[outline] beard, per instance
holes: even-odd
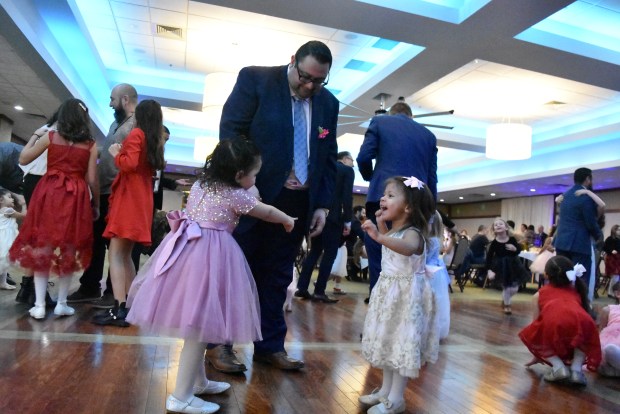
[[[114,117],[116,122],[120,125],[126,118],[127,114],[125,110],[121,107],[119,108],[114,108]]]

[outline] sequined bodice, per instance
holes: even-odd
[[[185,211],[191,220],[199,222],[209,222],[229,224],[229,231],[232,231],[237,224],[241,215],[246,214],[255,207],[258,201],[255,197],[242,188],[220,187],[215,192],[202,187],[198,181],[192,186]]]

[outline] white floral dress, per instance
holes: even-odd
[[[436,308],[434,294],[425,273],[425,254],[406,256],[397,253],[383,246],[382,251],[382,270],[378,281],[373,289],[363,330],[362,351],[364,357],[375,367],[396,370],[400,375],[415,379],[426,362],[434,363],[438,358],[439,340],[437,330],[433,328],[435,322]],[[390,234],[390,237],[402,238],[407,231],[418,231],[412,227]]]

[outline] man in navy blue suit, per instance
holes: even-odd
[[[594,283],[590,282],[592,271],[593,242],[597,241],[603,237],[601,230],[597,222],[597,207],[595,202],[586,195],[576,196],[576,191],[582,189],[592,189],[592,171],[587,168],[580,168],[574,171],[574,186],[563,195],[563,200],[560,205],[560,212],[557,230],[553,242],[557,254],[569,258],[574,264],[581,263],[587,271],[582,277],[588,289],[589,300],[592,300]]]
[[[437,194],[437,153],[436,138],[432,132],[412,119],[411,107],[403,102],[398,102],[391,107],[388,115],[373,116],[357,158],[358,167],[363,178],[370,182],[366,205],[366,217],[376,223],[375,213],[379,208],[379,201],[383,194],[385,181],[389,178],[395,176],[413,176],[426,183],[435,198]],[[364,242],[367,252],[369,264],[370,293],[378,279],[381,268],[381,246],[366,235]],[[373,171],[372,159],[376,160]]]
[[[339,301],[326,296],[325,289],[343,236],[348,235],[351,229],[352,211],[352,197],[354,177],[353,164],[353,158],[348,151],[338,153],[336,184],[334,195],[327,221],[321,235],[311,239],[311,246],[310,251],[303,263],[297,286],[295,296],[310,299],[316,302],[333,303]],[[323,254],[316,283],[312,296],[308,291],[311,275],[322,253]]]
[[[261,325],[263,340],[254,344],[254,360],[287,370],[297,370],[304,366],[303,361],[289,357],[283,347],[287,329],[283,309],[288,287],[292,280],[294,261],[299,251],[304,235],[309,231],[311,237],[319,235],[324,227],[334,191],[337,153],[336,131],[339,102],[325,87],[333,59],[329,48],[320,41],[310,41],[299,48],[287,65],[272,67],[246,67],[241,70],[232,92],[224,106],[220,126],[220,139],[244,136],[256,143],[262,155],[262,167],[255,183],[263,202],[274,206],[297,219],[294,230],[287,234],[280,225],[255,220],[246,215],[242,217],[234,235],[244,252],[256,282],[261,310]],[[207,351],[207,359],[217,369],[224,372],[240,372],[246,369],[235,357],[230,345],[210,346]],[[306,141],[304,156],[293,156],[298,153],[300,139]],[[295,128],[301,119],[306,128]]]

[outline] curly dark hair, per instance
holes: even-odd
[[[90,128],[91,122],[87,107],[81,100],[72,98],[67,100],[58,108],[57,132],[67,141],[76,143],[94,140]]]
[[[408,187],[404,183],[407,177],[396,176],[386,180],[385,185],[392,184],[396,185],[405,195],[406,203],[410,209],[410,214],[408,218],[410,225],[420,230],[425,238],[429,235],[428,224],[430,219],[435,213],[435,199],[425,183],[421,189]]]
[[[158,170],[164,169],[164,154],[163,125],[162,121],[163,117],[160,104],[154,100],[144,100],[138,104],[135,110],[136,127],[140,128],[145,134],[147,146],[147,158],[152,168]]]
[[[562,287],[570,285],[572,283],[566,274],[567,271],[573,270],[574,265],[571,260],[563,256],[554,256],[547,261],[544,269],[550,283],[551,284],[557,287]],[[574,284],[577,291],[581,299],[582,307],[589,313],[590,309],[588,297],[587,287],[581,278],[577,277]]]
[[[236,179],[239,172],[246,173],[256,166],[260,159],[260,153],[258,148],[253,141],[241,137],[237,138],[223,140],[219,142],[212,153],[207,158],[204,167],[198,176],[198,178],[202,186],[207,186],[214,189],[219,186],[241,187]]]

